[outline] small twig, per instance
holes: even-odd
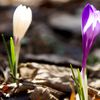
[[[93,97],[94,95],[95,97],[100,99],[100,91],[95,89],[91,87],[88,87],[88,91],[89,95]]]

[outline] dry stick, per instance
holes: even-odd
[[[91,87],[88,87],[88,91],[89,95],[93,97],[94,95],[95,97],[100,99],[100,91],[95,89]]]
[[[62,92],[66,92],[68,91],[66,90],[71,91],[70,85],[69,84],[71,83],[67,83],[57,82],[53,82],[49,80],[33,80],[32,82],[35,84],[44,85],[57,90]]]

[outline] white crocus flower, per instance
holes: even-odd
[[[32,19],[32,12],[30,8],[28,7],[29,8],[25,7],[27,6],[19,5],[16,9],[13,16],[13,32],[15,39],[18,39],[20,41],[23,37],[28,29],[31,23]]]
[[[30,25],[32,20],[32,12],[30,8],[22,5],[19,5],[15,10],[13,17],[13,30],[15,45],[15,49],[16,63],[16,76],[17,74],[18,62],[20,49],[21,41],[21,40],[24,36]]]

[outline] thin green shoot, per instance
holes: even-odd
[[[72,75],[72,77],[75,83],[77,91],[79,95],[80,100],[85,100],[83,88],[82,79],[81,73],[78,68],[77,71],[78,77],[76,78],[72,65],[70,64],[71,69],[73,77]]]
[[[16,79],[16,73],[17,75],[16,70],[16,60],[15,51],[14,42],[12,37],[10,37],[10,55],[11,53],[10,57],[11,55],[11,60],[13,68],[12,71],[13,69],[13,75]]]
[[[82,78],[82,76],[79,70],[80,69],[77,70],[78,74],[78,81],[80,85],[79,90],[80,91],[78,91],[80,95],[79,94],[80,100],[85,100],[83,89]]]
[[[78,80],[76,79],[74,71],[72,65],[70,64],[71,69],[73,77],[72,75],[72,77],[75,82],[75,84],[78,84],[75,86],[79,86]]]
[[[12,66],[10,54],[6,41],[3,34],[2,35],[3,43],[5,47],[6,52],[7,52],[8,61],[10,68],[11,73],[13,71],[12,68],[13,70]]]
[[[11,75],[14,75],[12,76],[16,78],[16,73],[17,75],[16,71],[17,73],[16,68],[16,62],[15,49],[14,42],[12,37],[10,37],[10,49],[9,51],[8,46],[5,39],[3,33],[2,36],[3,41],[7,54],[9,66]],[[14,82],[17,82],[15,81],[17,80],[13,79]]]

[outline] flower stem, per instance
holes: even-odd
[[[15,71],[15,75],[17,79],[17,76],[18,64],[19,59],[20,47],[21,46],[19,41],[15,44],[15,48],[16,58],[16,62]]]

